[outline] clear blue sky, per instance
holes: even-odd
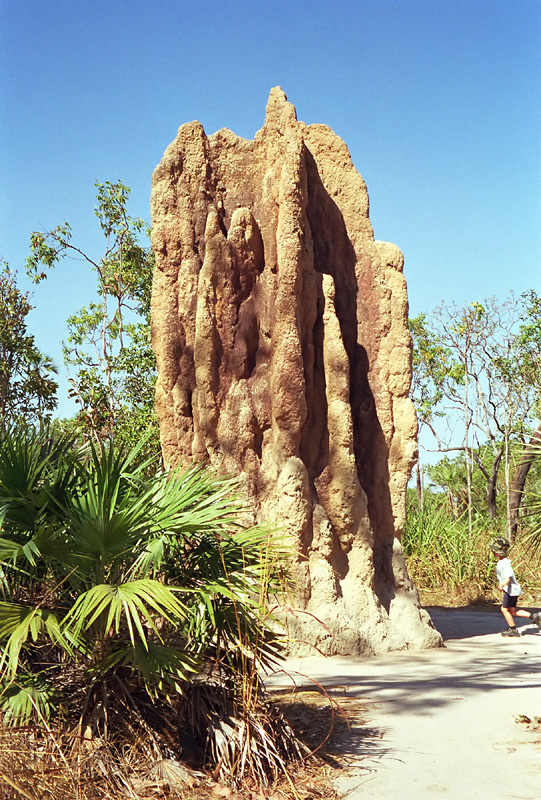
[[[395,242],[404,251],[412,315],[435,307],[442,299],[461,303],[533,288],[541,292],[541,0],[274,0],[220,0],[0,0],[0,255],[23,276],[29,233],[70,221],[76,242],[98,257],[101,243],[94,214],[95,181],[121,180],[132,188],[130,214],[148,219],[151,173],[181,124],[198,118],[209,134],[224,126],[249,139],[262,126],[269,89],[281,85],[302,121],[327,123],[349,146],[355,165],[367,183],[376,238]],[[92,280],[80,263],[71,260],[34,291],[31,325],[39,347],[60,364],[66,317],[90,299]],[[61,413],[71,412],[62,400]]]

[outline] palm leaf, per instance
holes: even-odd
[[[114,667],[119,666],[127,667],[130,671],[140,675],[150,695],[156,694],[156,689],[163,690],[170,686],[174,687],[177,692],[182,693],[182,683],[189,681],[198,670],[198,660],[193,654],[165,644],[153,641],[148,641],[146,646],[141,642],[116,649],[105,657],[94,664],[92,670],[95,674],[102,676]]]
[[[63,621],[77,638],[82,631],[87,631],[94,623],[98,623],[102,635],[106,635],[109,630],[113,629],[115,633],[119,633],[122,621],[128,626],[130,641],[135,646],[135,629],[146,648],[147,642],[144,626],[148,626],[160,637],[155,621],[156,617],[175,625],[186,616],[185,608],[171,589],[152,579],[142,579],[119,585],[102,584],[93,587],[79,596],[75,604]]]
[[[243,509],[243,504],[233,496],[233,490],[238,484],[237,480],[218,478],[200,465],[195,465],[183,472],[174,472],[164,476],[157,484],[154,496],[154,507],[152,517],[154,529],[182,533],[186,535],[200,531],[237,528],[239,517]]]
[[[18,558],[22,554],[23,544],[11,540],[6,538],[0,537],[0,562],[11,562],[15,564]]]
[[[5,643],[0,660],[0,669],[12,677],[17,674],[21,651],[30,637],[35,643],[41,634],[46,634],[53,643],[61,646],[66,652],[71,653],[75,642],[72,636],[64,630],[55,613],[47,609],[34,608],[15,603],[5,602],[0,602],[0,641]]]
[[[51,512],[51,496],[66,493],[76,479],[76,473],[73,466],[77,459],[77,451],[70,437],[54,434],[46,428],[37,429],[21,427],[5,430],[0,437],[0,503],[5,509],[5,522],[21,531],[33,531],[36,521],[48,506]]]
[[[48,719],[54,709],[54,690],[42,677],[31,674],[23,674],[17,677],[17,681],[10,681],[0,686],[0,707],[3,723],[9,726],[24,725],[34,716]]]
[[[163,534],[147,541],[143,550],[136,558],[130,569],[130,576],[147,576],[150,572],[155,578],[160,570],[167,554],[171,552],[171,538],[168,534]]]

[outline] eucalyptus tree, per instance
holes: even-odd
[[[533,405],[538,422],[541,418],[541,299],[534,290],[522,294],[523,311],[518,336],[520,351],[520,370],[517,370],[517,365],[511,360],[502,366],[512,382],[518,371],[526,377],[526,382],[533,394]],[[522,446],[520,456],[513,476],[509,498],[510,524],[510,535],[512,539],[516,536],[519,523],[519,516],[527,477],[534,462],[539,459],[541,447],[541,421],[530,436],[522,438]]]
[[[56,407],[57,383],[55,379],[56,369],[52,361],[37,348],[34,336],[28,332],[27,318],[32,308],[28,294],[20,290],[17,283],[17,276],[4,261],[0,260],[0,429],[19,420],[38,422],[49,417]]]
[[[511,296],[501,303],[493,299],[472,303],[461,308],[443,304],[435,310],[432,316],[421,315],[410,323],[414,344],[414,371],[413,394],[420,422],[433,432],[438,452],[464,452],[471,524],[472,474],[474,463],[485,477],[487,506],[490,517],[495,518],[498,476],[502,461],[505,468],[508,526],[512,527],[513,495],[511,488],[512,455],[515,444],[526,453],[528,441],[537,425],[536,419],[541,381],[537,354],[540,339],[539,300],[532,291],[518,300]],[[452,428],[441,423],[441,419],[462,426],[462,433],[458,438]],[[491,448],[492,458],[490,464],[482,454],[487,443]]]
[[[94,271],[96,278],[96,297],[67,320],[68,333],[63,347],[66,364],[75,368],[75,377],[71,379],[70,394],[80,406],[79,420],[97,441],[106,437],[132,443],[139,438],[141,428],[151,428],[157,442],[157,427],[153,411],[153,391],[155,379],[155,361],[150,342],[150,297],[154,257],[148,242],[148,227],[142,219],[129,217],[127,206],[130,190],[120,182],[97,183],[97,203],[95,211],[104,239],[103,250],[100,256],[89,255],[72,242],[72,229],[67,222],[49,231],[32,233],[30,239],[31,253],[26,263],[28,274],[38,283],[46,278],[48,271],[66,257],[76,257],[79,267],[81,260]]]
[[[459,383],[462,377],[461,369],[452,359],[452,351],[435,334],[431,327],[426,314],[423,313],[409,320],[409,327],[413,343],[412,359],[413,363],[412,384],[411,390],[416,409],[420,436],[424,426],[431,432],[438,442],[440,441],[437,424],[445,416],[441,406],[444,395],[444,380],[452,379]],[[416,477],[418,501],[419,508],[423,506],[423,485],[420,458],[416,466]]]

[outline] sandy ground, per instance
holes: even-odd
[[[481,800],[498,799],[541,800],[541,728],[536,731],[515,722],[515,715],[541,716],[541,631],[527,620],[517,620],[521,638],[505,639],[499,634],[507,626],[498,610],[428,608],[434,623],[444,637],[445,647],[428,651],[395,653],[368,659],[313,657],[289,660],[283,673],[271,677],[267,684],[278,687],[289,686],[292,680],[299,686],[312,685],[306,676],[316,680],[332,694],[366,699],[368,706],[361,728],[350,734],[346,743],[352,762],[338,781],[338,789],[350,800],[420,800],[441,797],[457,800]]]

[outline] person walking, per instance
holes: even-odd
[[[520,636],[515,624],[515,617],[530,618],[541,630],[541,614],[537,612],[531,612],[523,608],[517,607],[518,598],[522,592],[520,585],[516,579],[511,562],[507,555],[510,545],[509,541],[503,537],[497,537],[489,544],[489,548],[498,558],[496,570],[499,588],[503,593],[501,611],[508,625],[508,629],[502,632],[501,636],[513,637]]]

